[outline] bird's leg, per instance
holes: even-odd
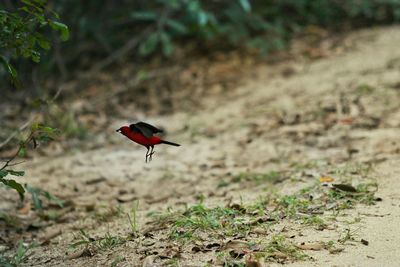
[[[152,160],[152,156],[155,152],[154,151],[154,146],[151,146],[151,150],[149,155],[150,157],[150,162]]]
[[[145,163],[149,162],[148,161],[149,152],[149,148],[147,145],[146,149],[147,148],[145,159]]]

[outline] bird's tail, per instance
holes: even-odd
[[[162,144],[166,144],[176,146],[180,146],[180,144],[175,143],[163,140],[161,142]]]

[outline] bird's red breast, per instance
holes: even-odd
[[[129,127],[122,127],[120,132],[131,140],[139,144],[146,146],[150,146],[158,144],[162,143],[161,142],[161,138],[157,136],[145,137],[142,133],[138,132],[132,132]]]

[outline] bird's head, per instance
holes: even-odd
[[[125,135],[130,132],[130,128],[127,126],[122,126],[122,127],[116,130],[116,132],[118,132],[124,135]]]

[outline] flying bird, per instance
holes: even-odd
[[[159,136],[153,135],[164,131],[157,128],[147,123],[143,122],[137,122],[139,123],[132,124],[128,126],[123,126],[115,131],[118,132],[135,142],[146,147],[147,149],[145,161],[146,163],[152,160],[152,156],[154,153],[154,146],[160,144],[166,144],[174,146],[180,146],[179,144],[163,140]]]

